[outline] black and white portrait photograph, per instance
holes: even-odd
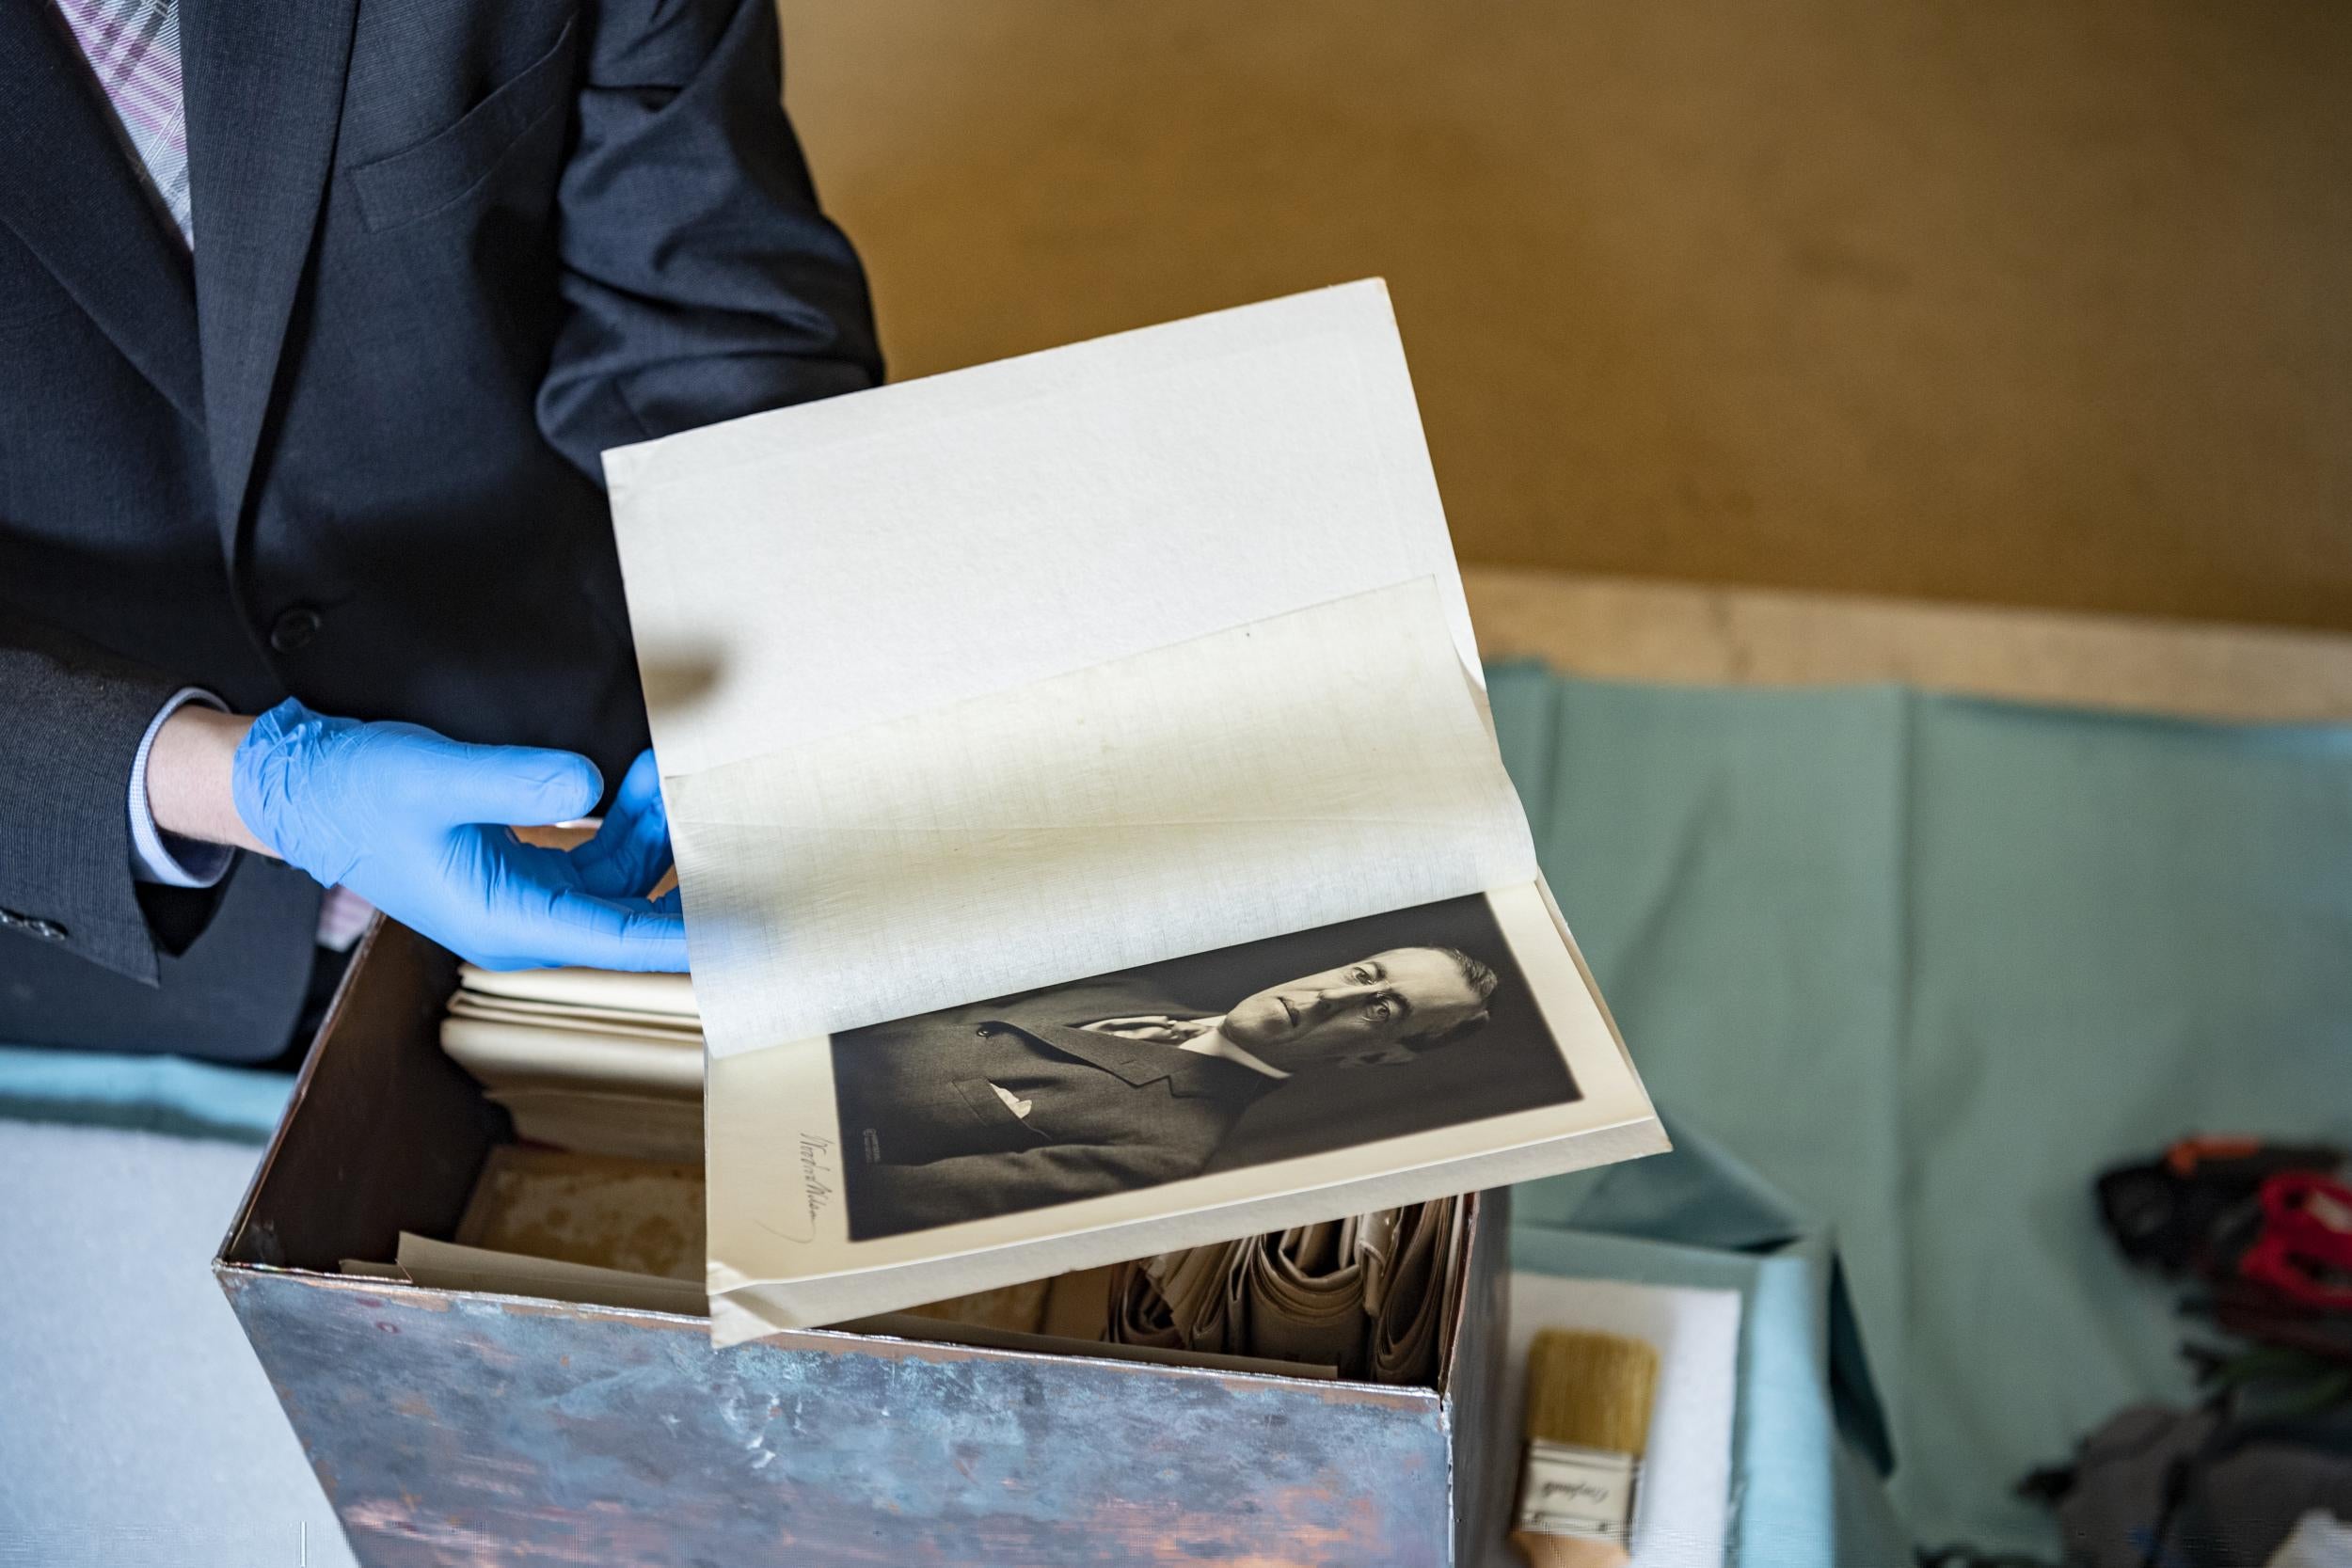
[[[831,1042],[850,1240],[870,1241],[1294,1159],[1573,1101],[1580,1093],[1486,897],[1474,895],[843,1033]]]

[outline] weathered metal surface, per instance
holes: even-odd
[[[487,1149],[506,1130],[506,1114],[485,1099],[478,1085],[437,1048],[438,1022],[455,982],[456,959],[405,927],[378,917],[358,949],[307,1058],[282,1121],[222,1250],[238,1261],[334,1270],[342,1258],[390,1259],[399,1229],[446,1237],[461,1214]]]
[[[375,1568],[453,1564],[827,1565],[1177,1563],[1439,1565],[1452,1560],[1451,1457],[1438,1395],[821,1335],[795,1335],[714,1352],[701,1321],[401,1288],[227,1264],[218,1273],[362,1560]]]
[[[1465,1284],[1451,1360],[1442,1373],[1445,1402],[1441,1416],[1448,1429],[1454,1460],[1453,1495],[1454,1562],[1468,1566],[1488,1561],[1490,1544],[1505,1538],[1516,1486],[1520,1433],[1512,1428],[1516,1417],[1505,1391],[1511,1370],[1504,1362],[1509,1341],[1509,1189],[1498,1189],[1472,1196],[1470,1251],[1464,1268]]]

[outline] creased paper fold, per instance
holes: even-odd
[[[1451,634],[1438,584],[1425,578],[1347,597],[1024,686],[664,781],[709,1047],[723,1055],[1534,879],[1529,832]]]

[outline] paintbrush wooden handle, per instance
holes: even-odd
[[[1616,1543],[1595,1538],[1560,1536],[1514,1531],[1511,1540],[1534,1568],[1624,1568],[1630,1559],[1627,1549]]]

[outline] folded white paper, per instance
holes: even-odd
[[[1486,732],[1475,646],[1385,288],[1374,282],[1318,292],[818,404],[779,410],[604,454],[676,850],[704,1026],[715,1056],[1534,877],[1523,821]]]
[[[704,1058],[699,1042],[617,1032],[593,1032],[453,1015],[443,1021],[440,1033],[444,1051],[481,1081],[494,1087],[571,1085],[606,1091],[693,1097],[702,1092]]]
[[[630,612],[665,779],[1133,656],[1369,590],[1430,577],[1460,663],[1475,671],[1476,646],[1386,288],[1367,280],[813,404],[763,413],[603,453]]]
[[[641,974],[580,968],[494,971],[469,964],[460,967],[461,989],[485,998],[497,998],[525,1008],[546,1007],[564,1011],[638,1014],[691,1024],[696,1017],[696,1004],[689,976],[672,974]]]
[[[1663,1135],[1540,881],[1525,820],[1496,750],[1461,587],[1385,289],[1367,282],[722,424],[604,454],[688,924],[695,1001],[708,1052],[709,1278],[717,1339],[853,1317],[1261,1230],[1304,1225],[1663,1148]],[[1113,1012],[1048,1019],[1095,978],[1168,1028],[1284,1013],[1254,1038],[1290,1063],[1168,1068],[1183,1044],[1111,1045],[1134,1021]],[[991,1012],[935,1040],[942,1009],[1014,1006],[1024,991],[1048,1041]],[[1334,1088],[1351,1030],[1381,1046],[1353,1066],[1423,1073]],[[1489,1016],[1477,1045],[1413,1028],[1416,1008],[1467,1027]],[[1400,1330],[1398,1355],[1423,1365],[1433,1345]]]
[[[1526,823],[1448,634],[1437,585],[1425,578],[671,781],[667,788],[711,1052],[718,1056],[1535,879]]]

